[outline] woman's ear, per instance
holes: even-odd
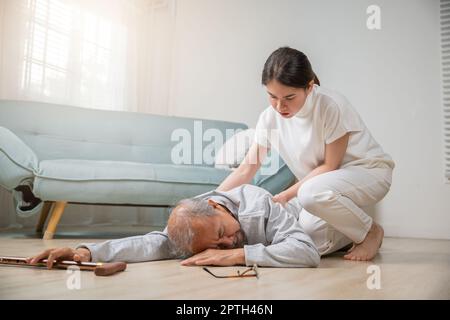
[[[312,90],[314,85],[314,79],[312,80],[308,83],[307,92],[308,95]]]

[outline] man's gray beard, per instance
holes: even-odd
[[[245,234],[242,229],[238,229],[240,230],[236,233],[236,238],[237,238],[236,242],[233,244],[233,248],[243,248],[246,243],[247,243],[247,239]]]

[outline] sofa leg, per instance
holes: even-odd
[[[43,207],[41,211],[40,216],[38,223],[36,227],[36,232],[41,234],[46,221],[51,208],[54,202],[50,201],[45,201]]]
[[[54,234],[56,230],[56,228],[67,204],[67,202],[57,201],[56,200],[55,205],[52,214],[43,238],[44,240],[48,240],[53,239]]]

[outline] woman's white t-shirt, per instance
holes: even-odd
[[[284,118],[270,106],[261,113],[256,128],[255,141],[259,144],[268,148],[272,147],[277,151],[293,173],[299,180],[303,178],[310,172],[324,162],[325,144],[330,144],[350,131],[348,146],[341,165],[342,168],[354,165],[362,165],[368,167],[387,167],[394,168],[394,163],[391,157],[383,151],[381,147],[372,136],[359,115],[344,96],[338,93],[320,86],[314,85],[313,89],[307,97],[304,105],[296,115],[290,118]]]

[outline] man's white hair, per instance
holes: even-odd
[[[174,255],[186,257],[193,255],[193,248],[192,248],[194,237],[197,233],[193,226],[193,219],[200,218],[211,217],[217,215],[217,213],[207,200],[194,198],[190,198],[181,200],[172,211],[169,217],[168,226],[168,236],[174,247]]]

